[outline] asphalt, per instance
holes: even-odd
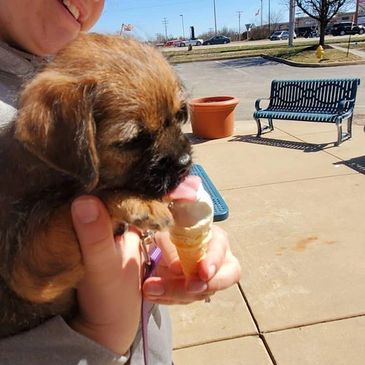
[[[365,361],[365,263],[365,231],[363,226],[365,214],[365,135],[363,131],[365,112],[365,67],[361,65],[302,69],[258,58],[249,59],[193,63],[177,65],[176,69],[186,86],[187,94],[191,97],[215,95],[233,95],[239,97],[241,102],[237,108],[234,134],[226,139],[204,140],[192,136],[190,125],[185,126],[185,130],[191,137],[194,144],[194,160],[202,165],[228,204],[230,211],[229,219],[219,223],[229,234],[232,249],[242,265],[242,277],[239,284],[213,295],[211,302],[172,307],[174,356],[174,365],[239,365],[363,365]],[[274,121],[275,130],[259,139],[255,138],[256,125],[252,117],[256,98],[268,96],[272,79],[296,78],[360,77],[362,83],[358,90],[352,138],[335,148],[332,142],[336,141],[336,127],[332,125],[304,122]]]

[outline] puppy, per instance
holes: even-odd
[[[170,224],[171,214],[161,199],[178,184],[188,172],[191,164],[191,146],[181,130],[181,124],[187,120],[187,109],[180,82],[163,56],[156,50],[131,39],[93,34],[83,35],[59,53],[24,89],[21,95],[19,111],[15,121],[2,130],[0,137],[0,201],[0,336],[4,337],[35,326],[54,315],[71,315],[75,304],[74,289],[84,273],[80,250],[72,225],[70,206],[73,199],[82,194],[93,194],[101,198],[109,209],[115,229],[121,223],[133,224],[143,231],[147,229],[162,230]]]

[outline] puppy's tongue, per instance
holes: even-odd
[[[179,184],[177,188],[170,193],[169,193],[168,197],[172,200],[179,200],[196,201],[197,197],[197,192],[199,188],[199,187],[202,183],[200,177],[191,175],[189,175]]]

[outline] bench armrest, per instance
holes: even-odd
[[[346,107],[347,105],[349,109],[354,107],[355,99],[348,99],[346,100],[342,100],[338,103],[337,110],[338,113],[342,113]]]
[[[260,106],[260,102],[263,100],[270,100],[273,98],[260,98],[256,100],[255,105],[256,110],[258,111],[262,109]]]

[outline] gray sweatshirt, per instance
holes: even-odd
[[[121,356],[112,352],[106,348],[76,332],[68,326],[62,317],[58,316],[29,331],[0,340],[0,365],[109,365],[116,364],[143,365],[143,355],[141,335],[141,327],[127,356]],[[15,49],[0,41],[0,126],[6,124],[15,117],[17,108],[17,96],[22,83],[32,77],[40,64],[47,61],[40,58]],[[171,354],[172,350],[170,321],[168,311],[166,307],[154,305],[151,310],[151,314],[148,326],[149,348],[149,365],[172,365]]]

